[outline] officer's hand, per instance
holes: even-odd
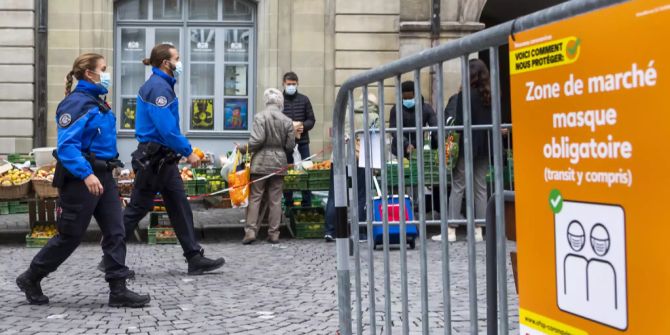
[[[200,164],[200,157],[196,154],[195,153],[191,153],[188,157],[187,160],[189,164],[194,167],[198,167]]]
[[[99,196],[103,194],[104,190],[102,185],[97,177],[93,174],[90,174],[84,181],[86,186],[91,194],[95,196]]]

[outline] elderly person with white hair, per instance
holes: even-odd
[[[283,176],[286,172],[287,160],[287,152],[291,152],[295,146],[295,134],[292,120],[282,113],[284,100],[282,92],[271,87],[264,92],[264,98],[265,108],[254,116],[248,148],[252,154],[251,165],[251,181],[257,180],[251,186],[243,244],[250,244],[256,241],[259,228],[259,213],[262,206],[266,205],[269,212],[268,242],[275,244],[279,242],[279,228],[282,214],[281,203],[283,188]],[[276,174],[268,178],[260,179],[274,173]],[[267,204],[261,204],[262,200],[267,200]]]

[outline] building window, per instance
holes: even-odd
[[[175,90],[180,101],[181,126],[189,135],[222,136],[248,131],[254,103],[254,64],[255,6],[252,2],[244,0],[120,0],[116,6],[116,40],[115,103],[118,116],[120,133],[132,134],[135,128],[136,95],[140,87],[151,74],[151,68],[143,65],[142,60],[150,55],[153,46],[163,43],[173,44],[179,51],[186,71],[178,80]]]

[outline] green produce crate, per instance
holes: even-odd
[[[10,201],[12,202],[8,202],[9,215],[10,214],[21,214],[28,213],[29,211],[28,202]]]
[[[6,215],[10,213],[9,210],[9,203],[7,202],[0,202],[0,215]]]
[[[307,174],[294,174],[292,175],[286,175],[283,177],[284,181],[284,190],[308,190],[309,184],[309,179]]]
[[[158,244],[178,244],[178,240],[176,236],[167,238],[160,238],[160,234],[166,231],[170,231],[174,232],[174,229],[170,227],[154,228],[149,227],[148,230],[148,243],[153,245]]]
[[[325,231],[325,212],[323,208],[319,207],[300,207],[298,208],[292,208],[290,215],[291,224],[293,225],[296,238],[302,239],[317,238],[323,238]]]
[[[308,177],[311,181],[312,179],[317,180],[330,179],[330,170],[306,170],[307,173],[309,177]]]
[[[35,223],[35,225],[31,231],[27,234],[26,235],[26,247],[31,248],[40,248],[46,245],[47,243],[53,236],[49,237],[32,237],[32,232],[38,227],[49,227],[55,229],[55,226],[52,224],[39,223]]]
[[[11,154],[7,156],[7,160],[11,163],[18,164],[22,164],[26,161],[30,161],[31,165],[35,165],[34,157],[28,154]]]
[[[312,180],[311,178],[308,182],[308,190],[315,191],[324,191],[329,189],[330,187],[330,178],[326,179],[318,179]]]
[[[304,225],[296,225],[294,232],[297,239],[319,239],[324,237],[325,232],[325,228],[324,224],[306,224]]]
[[[41,248],[46,245],[50,238],[44,238],[40,237],[40,238],[32,238],[30,233],[26,235],[26,247],[31,248]]]
[[[184,181],[184,185],[187,196],[194,196],[206,193],[207,185],[207,180],[203,179],[196,179],[192,180]]]

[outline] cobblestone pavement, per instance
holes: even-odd
[[[58,270],[43,281],[43,289],[52,302],[47,306],[29,306],[15,285],[14,279],[27,265],[37,250],[17,245],[0,245],[0,334],[306,334],[335,334],[337,329],[336,270],[334,244],[326,244],[319,240],[283,240],[279,247],[263,243],[244,247],[238,241],[222,240],[203,243],[207,256],[226,256],[227,263],[220,272],[197,277],[185,276],[186,266],[178,246],[168,245],[153,246],[141,244],[130,244],[128,250],[128,265],[139,273],[137,279],[130,282],[130,287],[139,292],[152,294],[152,301],[149,307],[141,309],[114,309],[106,306],[108,290],[102,274],[95,269],[101,253],[99,246],[93,243],[83,244]],[[467,252],[464,241],[451,244],[451,286],[454,334],[468,334]],[[431,330],[437,334],[443,330],[440,249],[440,243],[428,242],[429,317]],[[421,334],[421,316],[419,251],[408,251],[410,328],[412,334]],[[400,317],[399,252],[391,250],[392,308],[394,334],[400,334]],[[383,251],[375,251],[377,323],[377,334],[388,334],[383,328]],[[483,243],[478,243],[479,323],[484,325],[485,307]],[[510,279],[510,296],[511,324],[517,324],[517,303],[513,283]],[[363,284],[364,325],[369,328],[367,287]],[[363,278],[367,284],[367,247],[361,243]]]

